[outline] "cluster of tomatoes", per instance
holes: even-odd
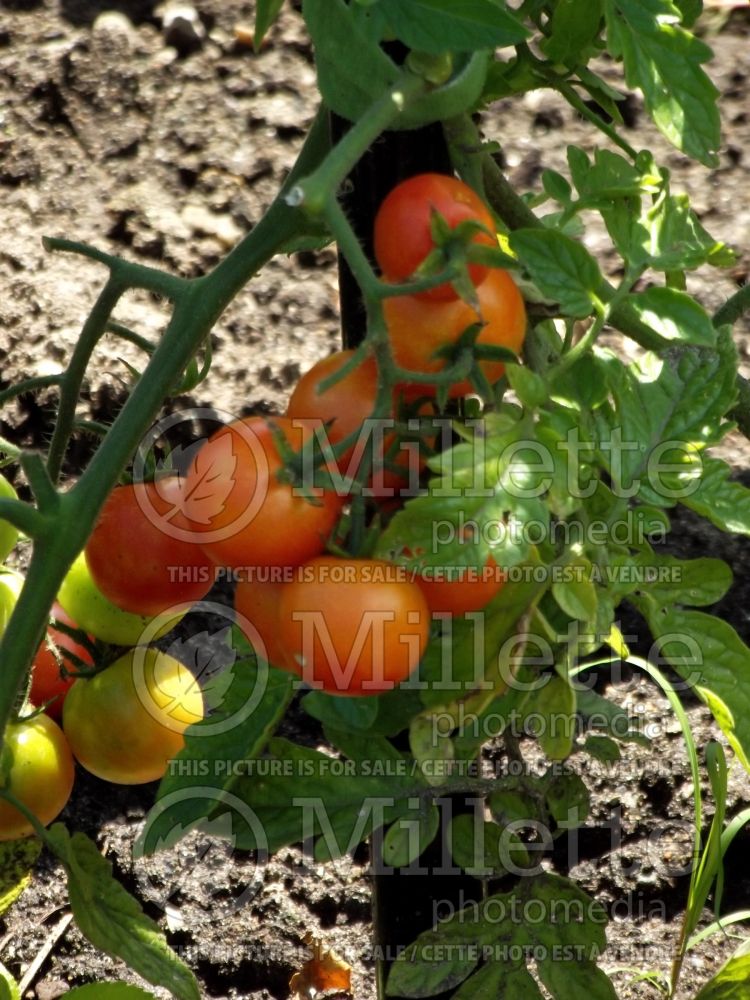
[[[383,409],[377,364],[371,355],[357,364],[351,352],[343,350],[318,362],[295,386],[283,417],[251,416],[222,427],[194,453],[190,466],[180,474],[116,487],[108,498],[86,547],[63,580],[47,634],[34,660],[29,702],[42,711],[15,721],[7,737],[13,755],[7,787],[46,824],[63,808],[73,785],[74,759],[95,775],[113,782],[136,783],[159,779],[184,743],[184,729],[204,716],[200,685],[187,667],[149,643],[168,632],[220,576],[234,576],[236,619],[262,660],[299,676],[308,685],[336,695],[358,696],[388,692],[417,668],[436,618],[482,609],[503,585],[502,571],[490,561],[484,572],[408,573],[404,567],[368,556],[368,540],[412,491],[424,467],[424,434],[405,440],[396,423],[405,408],[436,415],[436,387],[428,382],[398,384],[382,422],[370,419]],[[466,271],[476,293],[472,306],[449,283],[385,300],[385,318],[395,364],[421,374],[438,373],[448,362],[447,350],[474,324],[477,343],[520,350],[526,328],[523,300],[507,271],[471,263]],[[494,244],[493,217],[471,189],[454,178],[423,174],[396,187],[382,204],[375,224],[375,253],[385,280],[396,283],[419,275],[421,266],[439,272],[454,260],[455,244]],[[30,823],[6,801],[0,800],[0,836],[6,839],[31,833]],[[0,579],[10,594],[9,611],[23,579],[8,570]],[[486,379],[494,382],[503,372],[499,361],[481,361]],[[449,397],[467,393],[469,384],[451,385]],[[440,225],[448,238],[434,238]]]

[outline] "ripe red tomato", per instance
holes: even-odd
[[[336,445],[357,431],[361,431],[365,440],[363,426],[373,412],[377,390],[377,367],[373,358],[368,358],[345,376],[324,392],[320,392],[320,386],[323,381],[341,369],[351,358],[353,350],[341,350],[319,361],[300,378],[291,395],[287,406],[286,417],[290,419],[320,419],[326,426],[327,438],[331,445]],[[353,446],[338,460],[338,467],[344,474],[357,447]]]
[[[63,714],[64,729],[74,756],[85,768],[98,777],[117,784],[138,784],[157,780],[165,774],[169,761],[184,747],[184,731],[190,725],[200,722],[204,713],[202,692],[189,669],[167,654],[157,649],[141,647],[130,651],[91,679],[77,679],[66,697]]]
[[[472,567],[432,567],[419,574],[417,581],[426,599],[432,613],[459,615],[482,610],[500,590],[505,582],[505,576],[490,556],[483,569],[479,570]]]
[[[429,609],[421,591],[400,568],[379,560],[337,558],[324,556],[310,561],[296,571],[295,578],[282,589],[279,611],[280,640],[287,654],[289,667],[311,686],[334,694],[354,696],[378,694],[390,690],[415,670],[427,645],[430,627]]]
[[[439,174],[427,173],[415,176],[397,185],[383,201],[376,215],[374,231],[374,250],[376,259],[385,277],[392,282],[400,282],[410,277],[435,247],[431,231],[431,216],[434,211],[442,215],[451,229],[468,220],[476,221],[487,228],[487,234],[477,230],[471,242],[496,247],[494,220],[489,210],[470,187],[456,178]],[[449,282],[419,294],[420,300],[441,301],[454,300],[458,297]],[[476,287],[487,275],[487,266],[472,263],[469,268],[470,279]]]
[[[347,363],[354,352],[344,349],[318,362],[300,378],[289,400],[286,415],[290,419],[317,420],[326,425],[327,440],[334,446],[360,430],[359,440],[339,458],[337,465],[341,476],[354,477],[367,446],[374,448],[372,472],[366,487],[366,495],[378,500],[402,495],[414,495],[419,475],[425,464],[425,458],[416,444],[403,444],[394,449],[395,435],[392,430],[396,407],[392,408],[379,426],[370,419],[375,406],[377,390],[377,367],[374,359],[369,358],[324,392],[319,391],[320,384]]]
[[[234,599],[234,606],[238,616],[237,623],[242,630],[260,658],[274,666],[282,668],[287,667],[287,655],[280,640],[279,621],[279,609],[284,583],[249,579],[243,579],[236,584]]]
[[[31,686],[29,696],[32,703],[37,706],[46,705],[45,712],[57,720],[61,718],[64,699],[69,689],[75,681],[75,676],[63,674],[62,670],[68,670],[75,674],[77,666],[63,654],[67,652],[72,653],[87,664],[92,664],[92,659],[87,649],[67,634],[50,624],[47,630],[47,637],[39,647],[32,666]],[[52,618],[74,628],[76,624],[57,602],[52,608]],[[58,656],[53,651],[53,646],[58,650]]]
[[[237,421],[218,430],[197,453],[187,475],[185,494],[185,511],[190,520],[193,532],[205,551],[216,564],[234,568],[250,566],[294,566],[322,552],[341,512],[344,498],[306,483],[304,489],[277,477],[284,465],[276,446],[272,428],[276,428],[296,452],[313,439],[313,429],[284,417],[265,418],[256,416]]]
[[[156,481],[115,487],[107,500],[85,549],[86,562],[96,585],[114,605],[132,614],[154,616],[177,604],[194,602],[204,597],[213,583],[213,564],[191,536],[189,523],[182,512],[182,489],[179,477],[173,476]]]
[[[428,373],[439,372],[445,367],[446,359],[434,356],[440,349],[455,343],[467,327],[480,321],[484,323],[475,343],[506,347],[518,353],[522,347],[526,330],[526,314],[523,299],[511,276],[504,270],[492,269],[477,289],[480,308],[479,313],[461,299],[446,302],[426,301],[413,296],[390,297],[384,301],[384,312],[395,360],[401,367],[414,371]],[[482,361],[480,366],[489,382],[496,382],[505,371],[502,362]],[[451,386],[449,395],[453,397],[467,394],[472,389],[469,380]],[[415,383],[411,391],[422,393],[428,391],[427,387]]]
[[[46,826],[53,821],[66,805],[72,791],[74,780],[74,763],[70,748],[60,727],[46,715],[40,714],[32,718],[19,720],[8,725],[5,741],[11,763],[6,787]],[[32,835],[33,828],[26,818],[4,799],[0,799],[0,842]]]

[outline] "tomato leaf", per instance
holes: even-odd
[[[217,439],[209,449],[200,449],[195,453],[196,483],[191,492],[183,491],[183,511],[190,520],[199,524],[210,524],[213,518],[223,511],[225,503],[235,484],[234,474],[237,466],[237,458],[233,450],[233,434],[226,434]]]
[[[702,474],[695,490],[681,500],[682,504],[708,519],[714,525],[724,531],[745,535],[750,534],[750,490],[741,483],[731,478],[732,470],[724,461],[713,457],[703,459]]]
[[[70,903],[78,928],[94,946],[112,957],[123,959],[131,968],[153,985],[166,987],[177,1000],[200,1000],[200,992],[194,975],[168,946],[157,924],[145,915],[139,903],[113,876],[111,863],[102,856],[94,843],[82,833],[76,832],[71,836],[62,824],[56,823],[49,829],[49,838],[52,849],[66,868]]]
[[[679,25],[680,11],[668,0],[606,0],[605,7],[609,49],[613,56],[623,59],[627,84],[642,90],[646,107],[657,127],[674,146],[710,168],[718,165],[717,151],[720,144],[720,121],[716,102],[719,92],[700,65],[712,57],[711,49]]]
[[[385,823],[392,822],[410,808],[410,800],[425,791],[425,783],[406,758],[377,740],[357,738],[341,732],[335,739],[350,741],[357,759],[351,762],[338,760],[326,754],[277,738],[270,742],[266,759],[277,763],[262,778],[249,774],[240,778],[232,791],[253,813],[258,822],[237,835],[237,846],[242,849],[266,849],[272,852],[287,844],[314,839],[314,857],[320,862],[344,855]]]
[[[666,340],[706,347],[713,347],[716,342],[716,330],[709,315],[696,300],[684,292],[668,287],[653,287],[645,291],[628,296],[627,303],[640,319]]]
[[[230,760],[253,761],[259,757],[285,711],[294,693],[294,679],[291,674],[276,670],[256,658],[244,636],[235,627],[230,644],[236,658],[231,668],[219,676],[221,700],[201,722],[188,728],[185,734],[185,744],[159,786],[156,802],[134,847],[134,856],[148,855],[172,846],[190,829],[211,815],[222,801],[231,804],[237,776],[224,764]],[[231,809],[232,836],[251,821],[237,800],[238,809]]]
[[[303,14],[314,45],[319,88],[324,101],[334,112],[353,121],[397,80],[399,69],[378,45],[351,8],[341,0],[303,0]],[[342,58],[342,53],[349,53],[349,58]]]
[[[695,484],[702,450],[720,441],[730,426],[722,420],[735,402],[736,349],[729,336],[719,335],[717,349],[685,348],[666,359],[627,368],[614,358],[606,358],[606,376],[614,401],[614,407],[602,406],[595,413],[605,466],[611,477],[618,496],[630,496],[635,490],[648,503],[670,508],[678,500],[686,504],[697,491]]]
[[[568,757],[571,752],[575,735],[576,691],[568,679],[555,673],[549,676],[546,682],[532,692],[526,704],[526,711],[530,718],[529,725],[532,732],[537,738],[544,752],[551,760],[560,761]]]
[[[585,60],[587,48],[595,41],[599,33],[603,12],[603,0],[589,0],[583,5],[577,0],[558,0],[546,29],[550,32],[540,44],[541,49],[552,62],[559,63],[572,67]]]
[[[593,310],[593,298],[603,279],[596,261],[581,244],[556,231],[535,229],[518,229],[510,235],[510,245],[530,274],[532,279],[545,297],[558,302],[564,314],[579,318],[589,316]]]
[[[633,602],[644,615],[664,657],[710,708],[722,730],[746,769],[750,771],[750,650],[727,622],[702,612],[665,607],[645,595]]]
[[[276,19],[282,7],[284,0],[258,0],[257,5],[255,21],[254,39],[253,41],[255,50],[258,51],[267,32]]]
[[[493,961],[486,965],[470,977],[453,996],[452,1000],[543,1000],[543,996],[535,981],[524,967],[509,967],[506,962]]]
[[[380,4],[395,35],[410,48],[433,54],[441,54],[446,51],[459,52],[472,52],[477,49],[501,47],[520,43],[528,37],[529,33],[510,11],[493,0],[463,0],[459,3],[454,0],[380,0]]]
[[[437,835],[440,824],[440,812],[433,802],[420,800],[420,805],[404,813],[387,831],[383,840],[382,857],[384,865],[395,868],[406,867],[416,861],[424,851],[434,840]]]
[[[591,960],[603,952],[606,945],[605,935],[606,911],[570,880],[547,873],[522,878],[511,891],[492,895],[478,904],[473,903],[418,937],[393,963],[387,983],[387,994],[408,997],[426,997],[464,985],[453,997],[513,1000],[537,1000],[541,993],[524,969],[523,957],[526,952],[535,955],[563,954],[565,958],[554,963],[559,969],[553,972],[545,966],[544,984],[554,981],[553,995],[560,1000],[576,1000],[587,992],[581,983],[590,983],[592,996],[599,1000],[616,1000],[613,985]],[[469,980],[485,948],[492,949],[494,959]],[[525,920],[517,915],[533,912],[540,915],[539,919]],[[500,977],[489,970],[499,970]]]

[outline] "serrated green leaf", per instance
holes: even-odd
[[[703,347],[713,347],[716,343],[716,330],[709,315],[697,301],[684,292],[672,288],[656,286],[643,292],[632,294],[626,301],[640,319],[665,339]]]
[[[254,821],[243,824],[235,836],[236,847],[245,850],[277,851],[281,846],[315,837],[314,855],[318,861],[330,860],[352,849],[375,829],[396,819],[410,808],[409,800],[424,792],[427,786],[417,768],[383,740],[341,731],[330,735],[357,756],[357,761],[343,761],[280,738],[271,739],[265,758],[267,766],[261,775],[248,772],[238,779],[232,793],[235,803],[228,801],[215,807],[217,816],[228,808],[251,813]]]
[[[548,389],[544,379],[529,368],[516,364],[506,364],[506,375],[511,386],[523,406],[529,409],[535,409],[544,404],[548,397]]]
[[[584,558],[572,562],[564,568],[569,571],[566,578],[554,581],[552,587],[553,596],[562,610],[571,618],[582,622],[593,623],[596,618],[598,606],[597,590],[591,579],[592,568],[590,562]]]
[[[33,868],[40,854],[42,847],[41,842],[35,838],[29,838],[0,843],[0,914],[4,913],[21,895],[30,882]]]
[[[304,709],[313,717],[327,724],[354,730],[370,730],[378,714],[378,701],[373,698],[352,699],[328,694],[322,691],[312,691],[304,697]]]
[[[577,0],[558,0],[554,7],[548,28],[548,33],[541,43],[542,50],[551,62],[573,67],[586,61],[587,50],[598,36],[603,14],[603,0],[588,0],[583,5]]]
[[[741,483],[731,478],[732,470],[724,461],[713,457],[703,458],[703,472],[694,490],[680,500],[683,504],[706,518],[717,527],[724,531],[745,535],[750,534],[750,491]]]
[[[541,960],[537,966],[541,980],[555,1000],[577,1000],[584,995],[592,1000],[617,1000],[617,995],[613,984],[607,975],[592,962],[585,961],[555,960],[552,956]]]
[[[508,1000],[537,1000],[525,977],[517,976],[520,993],[476,994],[469,988],[469,976],[475,968],[484,948],[491,948],[494,960],[483,968],[498,966],[505,972],[521,969],[517,956],[527,948],[532,955],[570,955],[569,960],[558,962],[560,975],[567,971],[578,984],[588,975],[597,998],[614,996],[603,992],[601,977],[592,960],[605,949],[606,911],[568,879],[545,873],[524,878],[509,893],[497,893],[477,905],[472,904],[423,934],[393,962],[387,984],[387,994],[403,997],[428,997],[453,988],[464,981],[463,996],[506,996]],[[526,922],[516,915],[534,911],[534,919]],[[574,997],[562,985],[556,996]],[[507,949],[508,960],[502,960],[503,949]],[[479,987],[488,981],[481,977]],[[579,989],[576,998],[586,993]]]
[[[642,89],[646,108],[659,129],[671,143],[688,155],[710,167],[718,164],[717,150],[720,144],[720,121],[716,103],[719,91],[700,66],[713,56],[708,47],[676,23],[669,23],[669,17],[676,21],[680,12],[667,0],[605,0],[609,50],[612,54],[623,59],[627,84]]]
[[[446,52],[473,52],[478,49],[488,49],[517,44],[527,39],[530,34],[510,10],[490,0],[435,0],[380,0],[380,4],[396,37],[411,48],[434,54]]]
[[[283,5],[284,0],[257,0],[255,21],[254,38],[254,49],[258,51],[268,30],[276,19]]]
[[[527,702],[528,727],[539,741],[544,752],[551,760],[560,761],[568,757],[572,749],[575,735],[576,692],[568,680],[554,673],[545,684],[533,692]]]
[[[645,596],[634,603],[646,618],[652,633],[658,642],[661,655],[708,705],[722,730],[746,769],[750,770],[750,650],[727,622],[705,613],[674,608],[663,609]]]
[[[598,761],[605,764],[613,763],[621,760],[622,754],[616,742],[609,737],[590,735],[586,738],[582,750]]]
[[[626,368],[615,358],[607,359],[607,379],[615,402],[614,411],[602,406],[594,413],[605,452],[604,460],[618,496],[640,495],[645,502],[668,507],[688,494],[696,492],[694,484],[702,450],[721,440],[728,428],[722,420],[736,400],[736,349],[730,338],[720,335],[716,349],[686,348],[662,359],[647,358],[641,366]]]
[[[493,961],[486,965],[470,977],[453,996],[452,1000],[543,1000],[542,994],[532,976],[522,967],[510,968],[505,961]]]
[[[641,569],[640,582],[636,584],[636,589],[643,590],[651,600],[663,606],[677,604],[691,606],[706,606],[716,603],[725,596],[732,584],[733,575],[730,567],[722,560],[706,557],[693,560],[683,560],[646,551],[633,559],[634,577]]]
[[[415,861],[434,840],[440,827],[440,812],[433,802],[422,801],[419,807],[408,811],[391,826],[386,833],[383,841],[382,858],[385,865],[395,868],[407,867]]]
[[[545,296],[559,303],[564,314],[578,318],[583,318],[591,314],[597,291],[603,280],[597,263],[582,245],[559,232],[534,229],[518,229],[509,236],[510,245],[530,274],[534,282]]]
[[[72,1000],[154,1000],[154,994],[135,986],[117,982],[101,982],[75,988],[64,995]]]
[[[448,837],[452,856],[456,864],[469,875],[479,879],[491,878],[507,872],[518,875],[520,870],[529,867],[529,854],[519,836],[513,831],[501,829],[497,824],[484,821],[474,815],[460,814],[453,817],[450,825]]]
[[[218,803],[231,794],[238,778],[225,763],[232,760],[251,761],[260,755],[283,715],[294,693],[294,677],[288,673],[277,670],[258,660],[242,633],[235,627],[232,632],[232,648],[236,657],[234,664],[222,676],[222,700],[205,719],[187,730],[183,747],[160,784],[156,800],[134,847],[134,856],[154,853],[172,846],[193,827],[211,815]]]
[[[194,975],[168,946],[157,924],[145,915],[138,901],[113,877],[111,864],[103,857],[94,843],[82,833],[75,833],[71,836],[62,824],[56,823],[48,830],[50,845],[66,869],[70,902],[77,927],[94,946],[112,957],[119,958],[152,985],[165,987],[178,1000],[200,1000],[200,992]]]
[[[584,782],[578,774],[566,771],[561,773],[552,773],[547,783],[546,792],[546,803],[550,813],[554,820],[565,829],[572,829],[583,824],[590,813],[590,794]]]
[[[642,717],[629,715],[621,706],[583,686],[576,686],[577,708],[587,726],[599,732],[605,732],[620,742],[634,742],[647,748],[651,742],[637,727],[644,725]]]
[[[343,117],[353,121],[395,82],[399,74],[398,68],[367,32],[349,6],[342,0],[303,0],[303,14],[314,45],[319,88],[327,106]],[[356,52],[356,58],[342,58],[342,53]]]

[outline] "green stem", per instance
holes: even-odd
[[[633,160],[637,158],[637,151],[625,140],[620,136],[618,132],[588,107],[578,94],[570,82],[547,73],[551,86],[562,94],[568,102],[580,115],[591,123],[604,134]],[[537,62],[538,67],[544,67],[543,63]]]
[[[59,505],[59,495],[49,475],[42,457],[37,452],[22,452],[20,459],[21,466],[34,495],[38,512],[45,517],[53,516],[57,513]]]
[[[0,520],[7,521],[28,537],[36,537],[42,528],[44,518],[36,509],[20,500],[9,498],[0,498]]]
[[[111,276],[101,292],[84,325],[62,382],[57,417],[47,460],[48,474],[54,484],[58,481],[68,443],[73,430],[80,391],[92,353],[104,332],[110,316],[126,286]]]
[[[289,194],[289,204],[302,209],[308,216],[319,217],[325,214],[330,199],[367,149],[398,118],[409,103],[426,92],[429,86],[424,79],[405,70],[389,90],[373,104],[369,111],[353,125],[317,170],[294,187]]]
[[[60,384],[64,377],[63,373],[32,377],[10,386],[0,392],[0,406],[4,405],[8,401],[28,392],[36,391],[50,386]]]
[[[59,238],[45,237],[42,242],[46,250],[75,253],[103,264],[109,268],[112,277],[118,280],[125,287],[143,289],[172,300],[178,299],[189,283],[188,279],[183,278],[114,256],[82,242]]]
[[[713,315],[712,320],[715,327],[719,327],[727,324],[732,325],[746,312],[750,310],[750,282],[748,282],[726,301]]]

